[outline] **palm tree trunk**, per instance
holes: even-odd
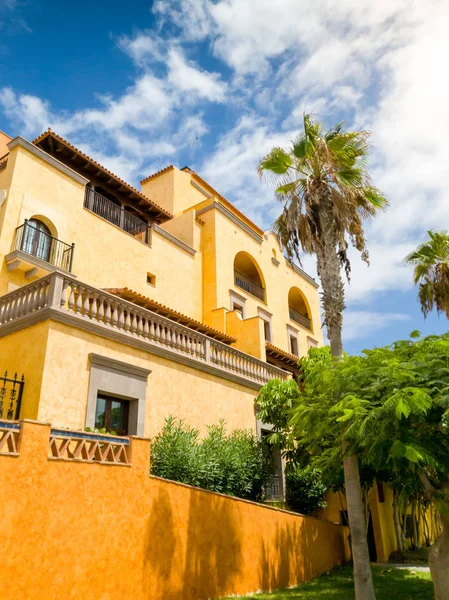
[[[449,515],[442,516],[443,524],[443,531],[436,541],[431,547],[429,551],[429,565],[434,586],[435,600],[449,600]]]
[[[347,456],[343,442],[342,450],[349,525],[350,526],[353,562],[354,566],[354,580],[356,600],[375,600],[375,595],[370,562],[366,531],[366,522],[360,482],[359,467],[357,455]],[[331,221],[323,227],[326,243],[317,250],[317,268],[322,287],[322,298],[328,337],[330,341],[331,353],[337,360],[343,355],[342,333],[343,311],[345,307],[344,300],[344,289],[340,267],[340,261],[337,251],[337,245],[332,234],[333,225]]]

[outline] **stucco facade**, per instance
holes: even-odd
[[[322,344],[317,283],[283,257],[277,238],[257,226],[191,170],[169,167],[143,181],[140,192],[50,131],[31,142],[20,138],[1,138],[9,151],[0,167],[0,191],[4,189],[0,217],[0,369],[23,372],[26,380],[19,417],[49,421],[55,426],[80,430],[95,426],[95,402],[101,394],[127,403],[128,433],[151,436],[159,430],[168,414],[178,417],[203,430],[223,417],[230,428],[256,428],[254,398],[263,383],[271,377],[287,378],[298,374],[297,362],[310,346]],[[92,355],[113,365],[92,366]],[[70,289],[72,298],[62,297]],[[164,317],[158,321],[153,312]]]

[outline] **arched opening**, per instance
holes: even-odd
[[[49,227],[40,219],[34,217],[31,219],[24,222],[21,245],[21,250],[45,261],[48,261],[50,255],[53,237]]]
[[[311,331],[312,331],[312,325],[310,312],[305,298],[301,291],[296,287],[292,287],[289,292],[288,299],[290,319],[301,325]]]
[[[262,274],[256,262],[250,255],[245,252],[239,252],[234,259],[234,277],[235,285],[252,295],[265,302],[265,288]]]

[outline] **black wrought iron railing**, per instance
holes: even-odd
[[[283,499],[281,481],[281,475],[274,475],[271,481],[266,487],[266,499],[272,501],[281,500]]]
[[[311,330],[311,320],[306,316],[302,314],[293,308],[289,306],[289,311],[290,319],[301,325],[309,330]]]
[[[247,292],[263,301],[264,301],[265,297],[265,292],[264,288],[250,279],[244,275],[237,271],[234,271],[235,279],[235,285]]]
[[[18,420],[20,415],[20,409],[25,381],[23,374],[20,378],[16,372],[12,377],[8,377],[8,372],[6,371],[3,377],[0,377],[0,419],[9,420]]]
[[[85,208],[113,224],[147,244],[150,244],[150,225],[138,217],[128,212],[92,188],[86,187],[84,206]]]
[[[3,155],[5,156],[0,157],[0,171],[1,171],[6,168],[8,162],[8,158],[9,154]]]
[[[73,260],[74,248],[74,244],[67,244],[36,227],[31,223],[26,220],[24,224],[18,227],[15,232],[14,245],[14,250],[19,250],[42,260],[64,270],[71,272]]]

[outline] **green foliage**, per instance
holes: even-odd
[[[228,435],[224,422],[209,427],[207,437],[200,439],[199,431],[186,425],[184,421],[169,417],[160,433],[152,440],[151,473],[157,476],[189,484],[213,491],[253,500],[262,500],[264,496],[264,488],[273,476],[273,465],[269,454],[250,430],[236,430]]]
[[[354,579],[352,566],[334,568],[330,573],[326,573],[308,582],[295,587],[267,593],[258,593],[239,597],[233,596],[228,598],[235,600],[347,600],[354,599]],[[433,600],[434,596],[430,573],[422,572],[416,572],[411,565],[409,570],[402,569],[375,567],[373,571],[374,582],[377,598],[393,600]]]
[[[434,308],[439,312],[444,312],[449,319],[449,235],[447,231],[436,232],[429,229],[427,240],[405,258],[406,263],[414,266],[414,283],[419,285],[418,298],[423,312],[425,316]]]
[[[298,388],[294,394],[291,385],[279,384],[267,386],[262,390],[257,401],[264,413],[275,419],[275,429],[279,429],[279,439],[292,456],[294,447],[315,467],[321,469],[325,482],[339,481],[338,471],[341,460],[341,442],[344,438],[347,454],[356,454],[360,459],[363,477],[366,482],[376,480],[390,483],[396,489],[407,492],[409,497],[424,494],[436,502],[442,515],[449,511],[449,334],[399,341],[389,346],[364,351],[361,356],[343,356],[341,360],[335,362],[326,351],[311,353],[301,362],[304,378],[304,392]]]
[[[113,430],[109,431],[108,431],[104,428],[95,428],[93,429],[89,427],[85,427],[84,431],[92,433],[97,433],[105,435],[109,435],[114,436],[118,434],[114,431]]]
[[[328,486],[323,481],[321,472],[317,469],[311,467],[307,467],[303,469],[297,467],[287,470],[285,475],[286,479],[286,501],[289,508],[302,514],[309,515],[313,514],[317,510],[326,507],[325,497],[328,490]]]
[[[283,212],[273,226],[289,258],[297,257],[300,261],[299,250],[318,255],[324,245],[331,243],[338,254],[341,263],[349,274],[349,261],[347,253],[347,238],[367,261],[367,256],[362,221],[372,217],[387,206],[387,201],[379,190],[373,186],[367,167],[367,159],[369,152],[369,131],[347,132],[341,122],[326,131],[311,115],[304,114],[303,131],[286,150],[275,146],[261,161],[258,168],[260,174],[276,191],[276,196],[283,206]],[[330,217],[333,224],[332,232],[326,225]]]

